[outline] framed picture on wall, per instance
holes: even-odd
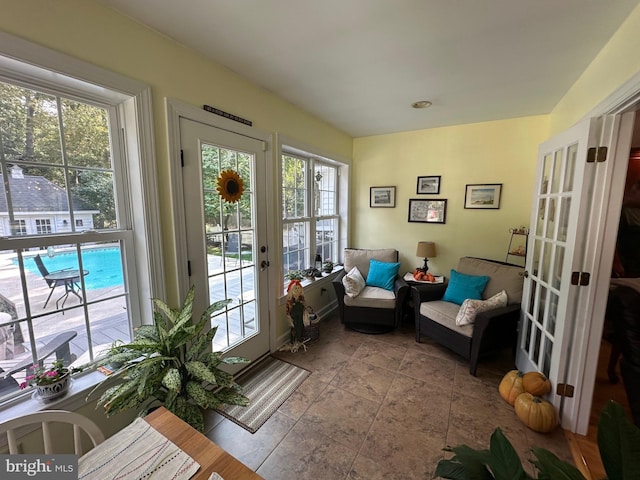
[[[440,194],[440,184],[441,176],[418,176],[417,179],[417,194]]]
[[[396,186],[383,186],[381,187],[370,187],[370,208],[395,208],[395,198]]]
[[[445,224],[446,208],[447,200],[445,199],[430,200],[420,199],[409,199],[409,209],[408,222],[431,223]]]
[[[467,184],[466,187],[464,209],[499,209],[502,184]]]

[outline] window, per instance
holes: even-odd
[[[36,228],[36,232],[34,232],[38,235],[47,235],[52,233],[51,222],[49,219],[36,219],[35,222]],[[37,191],[33,193],[39,193],[41,192]],[[6,194],[8,192],[5,192],[5,196]]]
[[[34,62],[22,63],[0,53],[0,173],[4,180],[0,192],[0,370],[0,403],[20,394],[19,385],[35,363],[49,364],[58,357],[66,363],[84,364],[116,340],[130,340],[132,327],[151,321],[153,308],[150,298],[163,296],[161,258],[158,235],[149,226],[158,224],[156,183],[153,162],[143,161],[150,147],[140,139],[151,140],[149,87],[0,32],[2,48],[36,58],[57,72],[55,76]],[[74,78],[63,75],[64,67],[75,73]],[[136,204],[144,205],[142,209],[129,209]],[[81,77],[100,83],[84,82]]]
[[[283,265],[284,275],[296,270],[303,270],[314,266],[316,258],[326,261],[336,262],[338,260],[340,237],[339,227],[340,219],[338,200],[338,166],[316,158],[289,153],[284,153],[281,158],[282,186],[281,192],[282,198]]]

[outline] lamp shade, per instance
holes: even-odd
[[[436,256],[436,247],[434,242],[418,242],[416,253],[416,257],[431,258]]]

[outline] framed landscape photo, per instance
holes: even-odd
[[[446,208],[447,200],[445,199],[432,200],[418,199],[409,199],[409,209],[408,222],[431,223],[445,224]]]
[[[370,207],[373,208],[375,207],[380,208],[395,208],[395,200],[396,186],[383,186],[381,187],[370,187]]]
[[[440,184],[441,176],[418,176],[417,179],[417,194],[440,194]]]
[[[464,209],[499,209],[502,184],[467,184],[466,187]]]

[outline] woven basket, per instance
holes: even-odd
[[[317,319],[314,323],[313,321],[309,326],[305,326],[303,330],[303,338],[308,338],[311,343],[319,338],[319,322]]]

